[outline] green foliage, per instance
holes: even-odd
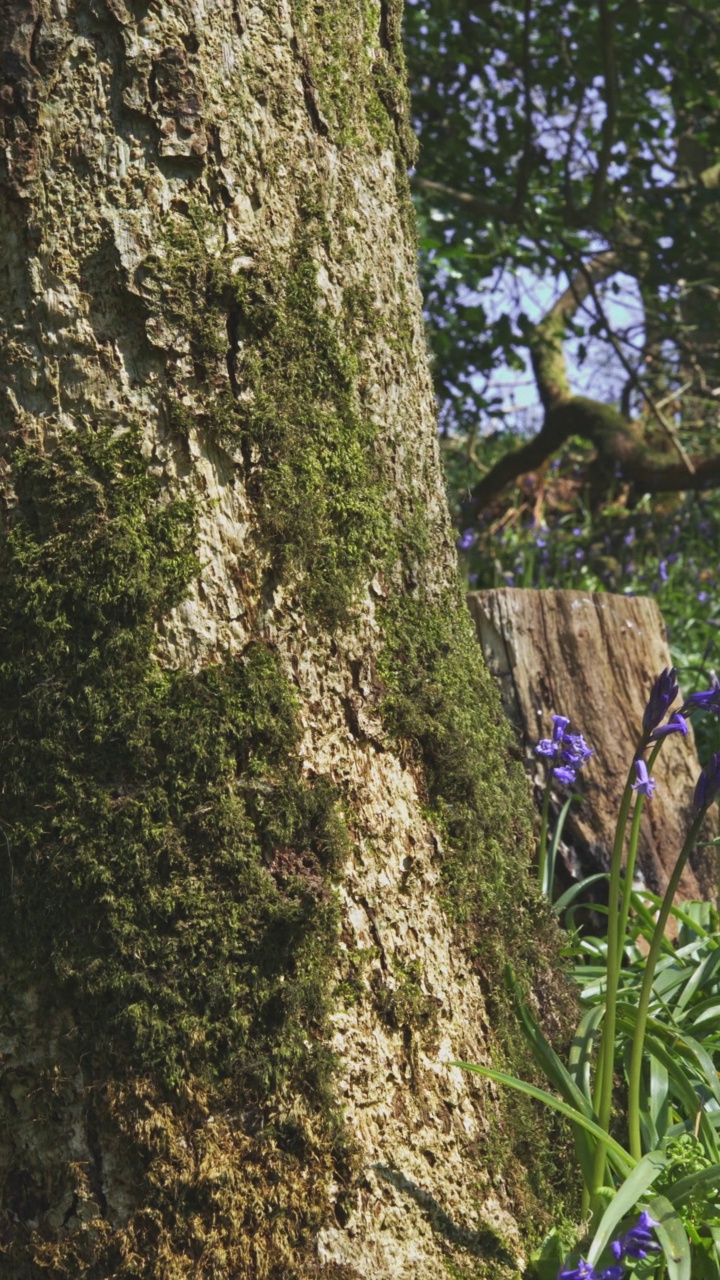
[[[531,277],[562,288],[579,263],[606,246],[618,253],[626,279],[614,288],[627,301],[627,276],[638,282],[644,315],[626,322],[626,358],[660,399],[664,375],[672,386],[686,381],[689,349],[696,343],[701,364],[718,372],[712,345],[699,336],[717,328],[712,282],[716,284],[717,188],[699,181],[700,172],[717,163],[716,143],[720,104],[717,22],[713,0],[678,6],[577,4],[574,0],[547,0],[533,7],[514,0],[481,7],[469,0],[407,0],[405,22],[413,117],[421,142],[415,194],[421,224],[421,269],[441,418],[446,430],[464,438],[504,412],[493,376],[498,368],[527,369],[527,327],[539,319]],[[573,318],[573,337],[581,365],[591,349],[600,362],[613,354],[605,309],[591,305]],[[712,403],[698,382],[689,418],[706,426],[713,421]],[[503,301],[499,306],[492,293],[502,279]],[[667,337],[675,347],[672,359],[661,344]]]
[[[633,869],[644,797],[637,793],[625,862],[625,882],[620,876],[632,799],[633,764],[651,747],[647,767],[650,772],[665,739],[650,744],[651,725],[637,740],[619,810],[609,876],[607,937],[595,938],[574,933],[569,942],[583,1011],[564,1062],[537,1024],[509,967],[505,975],[531,1054],[554,1093],[491,1065],[455,1064],[541,1102],[571,1121],[578,1168],[584,1184],[583,1215],[591,1210],[590,1230],[581,1250],[590,1268],[610,1264],[610,1242],[623,1236],[641,1206],[650,1212],[662,1254],[645,1261],[641,1274],[689,1280],[692,1275],[714,1277],[720,1266],[717,1183],[720,1172],[720,1039],[716,1032],[720,1001],[720,917],[710,902],[672,906],[683,867],[697,840],[715,791],[708,787],[703,805],[696,811],[662,899],[649,892],[632,892]],[[534,1275],[543,1280],[558,1261],[559,1236],[552,1231],[534,1257]],[[675,947],[664,934],[671,915],[680,923]],[[554,906],[571,918],[575,889]],[[617,1068],[624,1069],[628,1091],[617,1091]],[[576,1265],[581,1254],[573,1248],[567,1266]],[[715,757],[705,776],[714,777]]]

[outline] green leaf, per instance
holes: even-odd
[[[532,1269],[538,1280],[556,1280],[559,1272],[563,1264],[565,1251],[561,1239],[554,1227],[543,1242],[540,1248],[531,1257]]]
[[[697,1189],[707,1183],[713,1185],[720,1184],[720,1163],[716,1163],[687,1176],[679,1180],[666,1189],[666,1196],[674,1204],[681,1204]]]
[[[598,1141],[602,1142],[615,1157],[618,1165],[626,1173],[634,1167],[635,1162],[628,1152],[613,1138],[602,1130],[596,1122],[587,1118],[582,1112],[546,1091],[493,1068],[453,1060],[449,1065],[479,1074],[542,1102],[564,1115],[576,1125],[583,1129]]]
[[[618,1190],[606,1210],[599,1224],[587,1257],[589,1264],[594,1265],[610,1241],[619,1223],[631,1214],[640,1199],[667,1165],[667,1157],[660,1149],[647,1154],[641,1159]]]
[[[648,1207],[648,1211],[659,1224],[654,1230],[662,1247],[668,1271],[668,1280],[692,1280],[692,1268],[690,1245],[682,1223],[669,1199],[664,1196],[657,1196]]]
[[[573,1080],[590,1104],[592,1104],[592,1087],[590,1075],[593,1052],[598,1028],[604,1016],[605,1004],[598,1004],[593,1006],[585,1013],[578,1026],[572,1040],[568,1056],[568,1069]]]
[[[544,894],[550,901],[552,894],[552,888],[554,880],[554,872],[558,846],[568,812],[574,800],[581,797],[571,793],[566,800],[561,810],[556,823],[545,866],[544,882],[542,888]],[[529,557],[526,564],[526,574],[533,568]],[[525,584],[530,587],[531,583],[529,579]]]
[[[586,878],[578,882],[563,893],[553,905],[553,910],[556,914],[560,914],[564,910],[577,898],[582,891],[598,881],[608,879],[607,873],[597,873]]]
[[[710,953],[694,971],[676,1001],[675,1008],[682,1009],[686,1006],[696,992],[704,986],[720,969],[720,948]]]

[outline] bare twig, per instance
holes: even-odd
[[[694,475],[695,469],[694,464],[684,447],[673,424],[663,415],[660,408],[649,393],[625,354],[619,341],[607,318],[601,301],[598,295],[592,275],[582,263],[580,269],[587,281],[588,291],[591,295],[599,317],[609,340],[628,377],[644,400],[653,415],[663,428],[670,439],[690,475]]]
[[[601,147],[593,182],[592,191],[586,215],[588,222],[595,222],[601,209],[615,137],[618,107],[618,89],[614,47],[614,35],[611,16],[607,0],[600,0],[600,37],[602,49],[604,85],[606,112],[601,131]]]
[[[523,150],[518,166],[514,207],[519,215],[524,206],[527,195],[532,164],[533,133],[532,110],[532,86],[530,44],[530,29],[532,10],[531,0],[524,0],[522,51],[522,72],[525,116]]]
[[[464,192],[432,180],[414,176],[412,180],[413,185],[421,190],[436,193],[461,204],[487,218],[492,218],[505,222],[518,222],[518,214],[513,206],[499,204],[468,192]]]

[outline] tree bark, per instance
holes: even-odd
[[[500,977],[509,954],[550,1030],[560,1025],[568,1001],[554,971],[555,939],[528,875],[532,823],[522,770],[458,591],[453,541],[442,490],[405,171],[411,148],[395,0],[140,5],[127,0],[6,0],[0,7],[2,62],[3,518],[0,680],[3,711],[0,873],[3,877],[0,1106],[0,1272],[13,1279],[303,1277],[441,1280],[450,1261],[479,1275],[517,1276],[528,1240],[550,1218],[560,1132],[447,1064],[496,1055],[527,1070]]]

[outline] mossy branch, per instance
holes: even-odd
[[[507,483],[537,468],[555,453],[569,437],[578,436],[594,445],[603,460],[644,493],[674,492],[709,488],[720,484],[720,452],[692,458],[694,470],[691,474],[683,461],[654,449],[645,443],[640,423],[628,421],[620,411],[599,401],[583,397],[572,397],[555,406],[547,415],[541,431],[520,448],[504,456],[474,488],[467,510],[471,516],[483,510]]]
[[[530,335],[529,346],[533,371],[545,415],[541,431],[519,448],[503,456],[477,483],[465,508],[466,517],[471,518],[483,510],[508,483],[537,468],[555,453],[570,436],[578,436],[594,445],[606,466],[642,491],[650,493],[705,489],[720,483],[720,453],[711,453],[690,458],[680,445],[676,455],[662,452],[646,442],[642,422],[633,421],[613,406],[590,398],[572,395],[563,344],[567,323],[589,296],[597,303],[596,286],[620,269],[620,259],[614,251],[608,250],[596,255],[573,276],[568,286]]]

